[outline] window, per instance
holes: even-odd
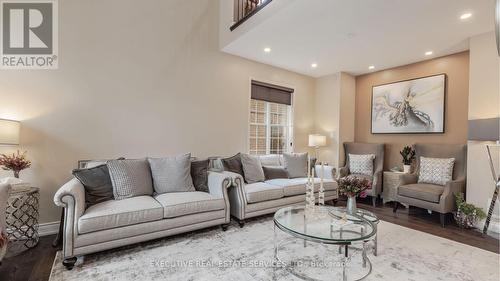
[[[281,154],[291,150],[292,138],[292,123],[291,94],[290,92],[288,101],[283,102],[283,99],[269,98],[270,93],[268,88],[266,94],[268,97],[264,101],[261,95],[256,94],[253,80],[252,85],[252,97],[250,105],[249,145],[249,153],[258,155],[269,154]]]

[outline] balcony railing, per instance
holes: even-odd
[[[234,24],[230,28],[231,32],[232,31],[244,22],[263,8],[273,0],[234,0]]]

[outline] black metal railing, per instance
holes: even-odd
[[[234,14],[233,18],[235,23],[230,27],[231,32],[232,31],[244,22],[263,8],[273,0],[234,0]]]

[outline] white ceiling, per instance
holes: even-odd
[[[462,51],[468,49],[468,37],[494,30],[494,0],[273,0],[290,2],[258,25],[250,20],[242,24],[254,24],[255,26],[223,48],[225,52],[311,76],[318,77],[342,71],[356,75],[411,63]],[[464,21],[460,20],[460,16],[467,12],[472,13],[472,17]],[[423,54],[430,49],[435,53],[428,57]],[[264,47],[269,47],[273,50],[268,54],[263,51]],[[375,70],[367,70],[370,65],[376,66]],[[313,62],[318,64],[317,68],[310,68]],[[263,9],[271,7],[272,3]]]

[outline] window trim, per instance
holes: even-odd
[[[251,125],[262,125],[257,123],[251,123],[251,111],[252,89],[252,81],[256,81],[276,86],[277,87],[288,88],[293,90],[293,93],[291,93],[291,105],[289,105],[289,116],[288,120],[289,138],[287,142],[287,152],[294,152],[295,144],[294,126],[295,96],[295,86],[273,81],[262,79],[257,79],[250,76],[248,84],[248,93],[247,106],[248,114],[246,136],[246,152],[250,154],[250,129]],[[266,155],[270,154],[270,139],[271,141],[270,133],[271,127],[268,123],[268,119],[270,115],[270,111],[269,108],[266,108]],[[269,107],[269,102],[267,102],[267,106]]]

